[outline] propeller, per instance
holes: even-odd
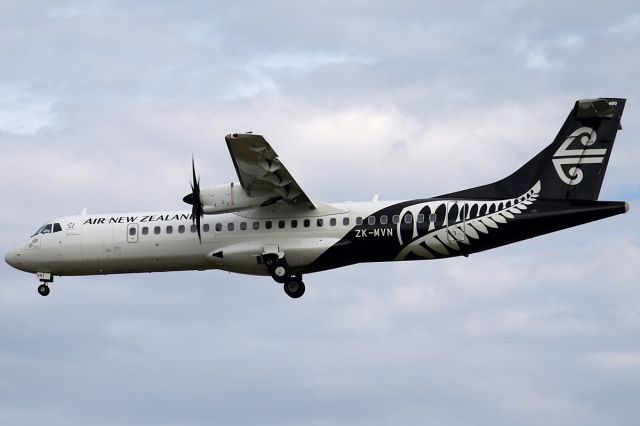
[[[192,218],[193,222],[197,227],[197,232],[200,243],[202,242],[201,237],[201,218],[203,215],[203,206],[200,199],[200,194],[199,179],[196,175],[195,166],[193,156],[192,158],[192,177],[191,188],[192,192],[186,195],[183,199],[184,202],[192,205]]]

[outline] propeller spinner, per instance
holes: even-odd
[[[200,243],[202,242],[201,237],[201,218],[203,214],[203,206],[200,199],[200,194],[199,179],[196,175],[195,166],[193,156],[192,159],[192,177],[191,188],[192,192],[184,197],[183,200],[186,203],[192,205],[192,219],[197,228],[197,232]]]

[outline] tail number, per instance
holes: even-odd
[[[577,166],[583,164],[598,164],[603,162],[607,149],[591,149],[587,148],[595,143],[597,139],[597,134],[592,128],[586,127],[581,127],[573,132],[562,144],[554,155],[552,160],[556,171],[560,179],[565,183],[571,185],[578,185],[583,179],[583,171]],[[571,145],[577,138],[583,146],[577,149],[570,149]],[[563,166],[570,166],[566,174]]]
[[[356,233],[355,238],[379,237],[393,237],[393,228],[376,228],[372,229],[355,229]]]

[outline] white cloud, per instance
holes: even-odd
[[[7,85],[0,84],[0,131],[22,135],[32,135],[43,129],[50,128],[54,126],[56,122],[53,110],[53,100],[45,97],[36,95],[33,90],[22,87],[14,87]]]
[[[7,3],[0,17],[0,45],[3,63],[0,85],[0,166],[2,245],[8,250],[47,218],[79,212],[183,208],[182,196],[188,191],[191,153],[206,186],[236,179],[222,138],[229,132],[252,130],[265,135],[307,193],[321,200],[368,199],[376,191],[385,199],[434,195],[500,179],[532,157],[555,136],[575,98],[618,95],[629,99],[601,197],[631,200],[631,212],[621,216],[465,258],[442,261],[368,264],[306,276],[307,295],[291,302],[270,279],[232,275],[217,271],[56,279],[49,299],[37,296],[34,277],[3,267],[0,291],[0,418],[14,424],[379,424],[632,424],[637,420],[638,352],[637,264],[640,257],[637,125],[638,72],[635,4],[516,3],[327,2],[167,3],[69,2],[53,7],[27,2]]]
[[[640,375],[640,352],[606,352],[593,355],[591,358],[593,365],[598,368],[602,368],[635,375]]]

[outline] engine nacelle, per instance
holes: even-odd
[[[264,203],[271,199],[274,195],[269,192],[265,192],[253,191],[250,195],[245,191],[239,183],[230,183],[209,188],[205,188],[200,191],[200,200],[203,206],[203,214],[215,214],[232,212],[260,207]]]

